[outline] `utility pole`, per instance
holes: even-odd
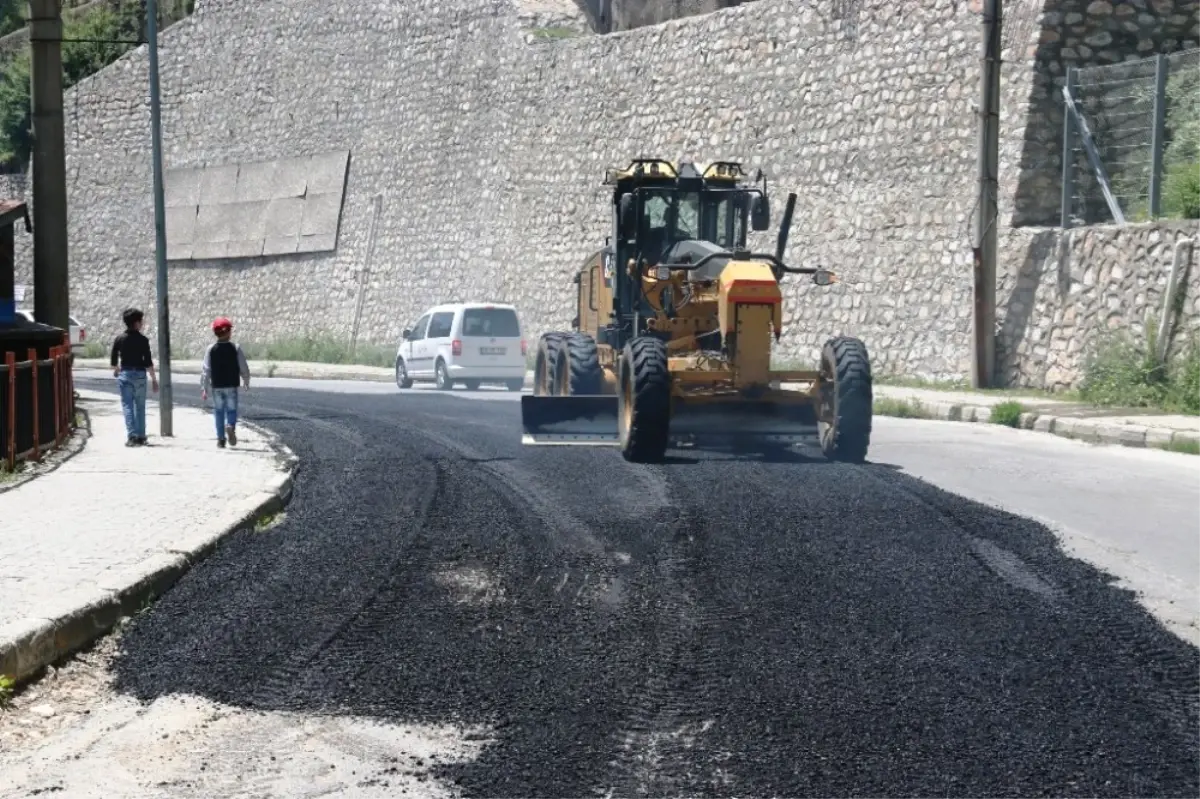
[[[173,399],[171,369],[170,320],[166,250],[165,205],[162,158],[160,93],[158,55],[157,0],[148,0],[146,5],[152,149],[152,162],[156,241],[156,301],[157,309],[160,388],[160,436],[173,437]]]
[[[34,313],[37,322],[69,330],[69,287],[67,206],[61,45],[62,27],[60,0],[29,0],[29,33],[31,48],[30,82],[33,141],[32,162],[32,185]]]
[[[995,342],[998,221],[999,108],[1000,92],[1002,0],[985,0],[983,11],[983,29],[978,167],[978,197],[974,251],[974,275],[973,352],[972,382],[975,388],[990,388],[995,376]]]

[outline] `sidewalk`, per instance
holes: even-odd
[[[906,404],[908,412],[915,416],[952,421],[990,422],[993,407],[1016,400],[1025,410],[1019,417],[1018,427],[1088,442],[1136,447],[1168,448],[1183,451],[1200,450],[1200,417],[1162,414],[1151,409],[1105,409],[1074,402],[1014,394],[1010,395],[965,391],[949,391],[876,385],[874,389],[877,407],[881,398]],[[884,407],[884,411],[900,410]]]
[[[57,468],[0,495],[0,674],[20,679],[104,634],[120,619],[166,589],[222,537],[265,513],[280,509],[290,496],[293,454],[263,431],[239,424],[238,447],[222,450],[216,448],[211,416],[193,408],[176,407],[173,438],[159,439],[157,402],[147,402],[149,446],[127,449],[121,408],[116,394],[80,390],[79,408],[87,413],[91,430],[83,449]]]
[[[874,387],[878,415],[902,415],[959,422],[990,422],[992,407],[1013,400],[1021,403],[1027,412],[1020,419],[1020,428],[1095,443],[1140,447],[1159,447],[1194,452],[1200,450],[1200,417],[1162,414],[1149,409],[1105,409],[1049,398],[1025,396],[1018,390],[1012,395],[899,387],[876,383]],[[249,366],[254,375],[296,379],[359,380],[373,382],[393,382],[396,376],[390,368],[281,361],[277,362],[251,361]],[[172,362],[173,371],[182,374],[200,374],[201,362],[196,359]],[[103,359],[76,359],[76,367],[83,369],[107,369],[109,364]],[[526,372],[526,388],[532,387],[533,372]],[[879,403],[881,397],[892,402]]]

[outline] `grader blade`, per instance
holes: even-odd
[[[612,395],[541,396],[525,395],[520,398],[523,431],[522,443],[526,445],[572,445],[619,446],[618,419],[618,397]]]
[[[692,444],[700,447],[726,445],[751,447],[770,444],[812,443],[818,436],[817,417],[812,404],[766,400],[749,400],[693,403],[677,398],[673,406],[670,427],[670,437],[675,443]]]

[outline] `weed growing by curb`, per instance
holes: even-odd
[[[352,349],[348,341],[332,334],[323,332],[259,341],[243,342],[242,345],[248,359],[272,362],[284,361],[381,367],[390,368],[395,364],[395,349],[382,345],[361,344]],[[268,376],[273,373],[269,367]]]
[[[6,708],[10,703],[15,687],[15,680],[6,675],[0,675],[0,708]]]
[[[1085,401],[1103,407],[1157,408],[1169,413],[1200,415],[1200,336],[1193,335],[1182,350],[1164,364],[1157,361],[1157,322],[1152,318],[1147,322],[1144,340],[1139,343],[1127,334],[1115,334],[1100,342],[1085,360],[1083,381],[1080,386],[1080,394]]]
[[[880,397],[875,399],[873,406],[873,413],[877,415],[904,418],[928,419],[930,416],[919,401],[914,399],[900,399],[889,397]]]
[[[1184,454],[1196,455],[1200,455],[1200,442],[1189,440],[1172,440],[1170,442],[1158,445],[1158,448],[1166,451]]]
[[[989,421],[992,423],[1015,428],[1019,426],[1021,414],[1026,413],[1026,409],[1020,402],[1013,400],[1009,400],[992,406]]]

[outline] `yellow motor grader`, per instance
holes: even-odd
[[[864,462],[871,436],[873,395],[869,359],[865,345],[857,338],[838,336],[826,340],[817,371],[771,370],[772,337],[778,342],[784,323],[780,282],[786,274],[805,274],[824,287],[837,279],[826,269],[790,266],[782,262],[797,196],[789,196],[774,255],[747,250],[747,224],[757,232],[770,228],[769,198],[762,173],[751,183],[738,162],[716,162],[706,165],[639,157],[623,169],[608,169],[604,181],[612,190],[613,236],[585,261],[574,280],[578,287],[573,330],[542,334],[537,346],[533,394],[521,397],[524,445],[618,445],[626,461],[660,462],[671,445],[731,445],[740,449],[817,440],[827,459]]]

